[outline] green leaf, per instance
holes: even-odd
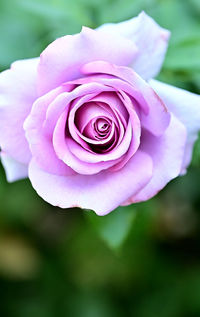
[[[171,46],[167,55],[167,57],[164,65],[165,65],[166,68],[176,70],[194,70],[192,71],[200,70],[200,41],[191,41],[191,42],[181,44],[174,47]]]
[[[96,215],[95,213],[91,211],[87,211],[86,215],[88,219],[96,231],[100,236],[107,244],[110,248],[114,249],[118,249],[123,243],[127,237],[133,223],[133,221],[135,217],[135,211],[133,207],[133,205],[125,207],[119,207],[109,214],[105,216],[101,217]]]
[[[119,22],[133,17],[137,15],[143,10],[147,12],[155,3],[157,1],[153,0],[126,0],[126,2],[123,1],[125,0],[117,0],[113,1],[109,1],[107,4],[106,9],[102,6],[100,11],[99,12],[99,24],[101,24],[109,22]]]
[[[200,13],[200,4],[199,0],[190,0],[191,7],[192,6],[194,6],[194,10],[199,13]]]
[[[196,142],[194,147],[192,161],[192,165],[196,167],[200,167],[200,134],[199,132],[199,136]]]

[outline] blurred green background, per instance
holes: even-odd
[[[50,206],[37,196],[27,179],[11,184],[7,184],[3,168],[0,172],[0,316],[5,317],[114,317],[123,316],[146,317],[200,317],[200,141],[196,144],[192,163],[186,176],[174,180],[156,197],[147,202],[119,209],[105,217],[98,217],[93,213],[77,209],[63,210]],[[37,56],[52,41],[59,36],[79,32],[83,24],[94,28],[106,22],[117,22],[130,18],[143,10],[154,18],[158,23],[172,32],[168,53],[159,79],[200,94],[200,0],[37,0],[0,0],[0,70],[6,69],[13,60]]]

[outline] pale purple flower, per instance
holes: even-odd
[[[172,179],[184,173],[191,160],[192,150],[200,125],[200,96],[162,83],[152,79],[159,73],[166,52],[169,36],[169,32],[159,26],[149,17],[143,12],[138,17],[118,24],[106,24],[95,30],[84,27],[79,34],[62,37],[50,44],[43,52],[39,58],[14,62],[10,70],[0,73],[0,135],[1,159],[9,182],[28,176],[33,186],[40,196],[51,204],[65,208],[76,206],[93,210],[99,215],[105,215],[120,205],[124,205],[149,199],[155,195]]]

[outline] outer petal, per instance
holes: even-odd
[[[131,65],[136,72],[144,79],[149,79],[155,77],[159,72],[163,62],[167,48],[170,32],[167,30],[162,28],[150,17],[143,12],[136,17],[126,21],[116,24],[105,24],[96,29],[105,33],[120,34],[125,37],[131,40],[137,47],[139,51],[133,62]]]
[[[29,171],[29,176],[33,186],[40,196],[51,204],[63,208],[76,207],[74,206],[94,210],[99,215],[105,215],[111,211],[133,194],[138,192],[150,180],[152,173],[152,161],[148,154],[138,151],[130,161],[118,172],[111,172],[105,171],[95,175],[88,176],[76,174],[78,175],[65,177],[61,176],[53,175],[46,173],[39,168],[34,160],[31,161]]]
[[[39,59],[31,59],[25,60],[18,61],[11,65],[11,69],[5,71],[0,74],[0,146],[2,150],[15,159],[23,164],[27,164],[31,157],[29,148],[23,128],[23,122],[31,110],[32,104],[37,97],[36,86],[37,67]]]
[[[1,158],[2,164],[4,168],[6,173],[6,177],[9,183],[20,179],[28,177],[28,166],[24,164],[18,162],[6,154],[7,153],[2,152],[1,154]]]
[[[43,94],[65,82],[81,77],[80,68],[86,63],[97,60],[105,60],[120,65],[127,65],[132,62],[136,54],[137,50],[131,41],[117,34],[102,34],[94,30],[84,27],[80,33],[72,36],[65,36],[58,39],[49,45],[49,46],[42,52],[38,71],[39,75],[38,80],[40,93]]]
[[[150,84],[162,99],[165,103],[167,107],[185,126],[187,130],[187,140],[184,158],[183,164],[182,168],[183,168],[182,172],[183,174],[185,169],[189,165],[192,155],[193,145],[197,138],[197,134],[200,129],[200,96],[196,94],[186,91],[182,89],[178,88],[154,80],[150,80]]]
[[[180,174],[181,170],[182,163],[184,155],[186,136],[186,130],[184,126],[177,118],[172,115],[171,122],[164,135],[158,138],[148,133],[149,132],[144,133],[141,148],[152,157],[153,161],[153,175],[150,181],[141,191],[134,195],[127,201],[123,204],[129,204],[133,203],[147,200],[151,198],[157,194],[168,182],[176,177]]]

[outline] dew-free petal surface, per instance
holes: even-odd
[[[117,77],[130,84],[135,88],[135,93],[133,90],[132,96],[137,100],[139,105],[141,109],[144,109],[146,113],[141,112],[141,120],[143,127],[149,130],[155,135],[161,135],[165,130],[169,124],[170,119],[170,115],[165,106],[163,102],[148,83],[141,78],[138,74],[131,69],[127,67],[122,67],[115,65],[102,61],[97,61],[86,64],[82,67],[82,72],[85,74],[93,74],[97,73],[102,74],[108,74]]]
[[[0,154],[2,164],[5,170],[6,176],[8,182],[12,182],[28,177],[28,165],[23,164],[19,162],[18,162],[4,152],[1,152],[1,156]]]
[[[167,183],[176,177],[180,174],[182,165],[185,148],[186,140],[186,130],[184,126],[176,117],[172,115],[170,124],[166,131],[164,135],[158,138],[154,136],[147,132],[143,134],[143,139],[141,143],[141,148],[144,152],[149,154],[153,161],[153,175],[149,183],[139,192],[131,197],[125,204],[128,204],[136,202],[144,201],[149,199],[156,195]]]
[[[81,77],[80,69],[82,65],[89,62],[99,60],[103,60],[120,65],[129,65],[133,60],[137,52],[136,46],[129,40],[117,34],[102,34],[96,31],[86,27],[83,27],[81,33],[74,35],[69,35],[59,38],[49,45],[42,53],[40,58],[40,62],[38,70],[39,75],[38,78],[38,85],[40,94],[43,94],[65,82]]]
[[[183,164],[182,169],[183,174],[190,163],[192,156],[192,152],[194,144],[197,138],[198,132],[200,129],[200,95],[195,94],[187,91],[155,80],[151,80],[150,84],[162,99],[166,105],[170,112],[171,112],[185,125],[187,132],[187,141],[185,151]]]
[[[31,155],[24,131],[23,127],[23,123],[30,111],[33,103],[37,97],[36,83],[37,69],[39,59],[35,58],[36,59],[20,60],[12,64],[10,69],[0,73],[0,146],[2,150],[21,163],[26,164],[30,161]]]
[[[129,39],[136,45],[138,49],[138,53],[135,57],[134,61],[130,65],[133,69],[136,72],[145,80],[155,77],[159,72],[163,63],[168,44],[170,33],[169,31],[161,27],[150,17],[144,12],[141,12],[138,16],[126,21],[122,22],[116,24],[112,23],[105,24],[99,27],[97,30],[105,34],[110,33],[114,34],[116,33],[121,35]]]
[[[51,204],[62,208],[79,207],[94,210],[99,215],[104,215],[110,212],[117,207],[130,196],[136,194],[150,179],[152,175],[152,161],[149,155],[142,152],[138,151],[120,171],[114,172],[103,171],[95,175],[80,175],[68,176],[66,177],[49,174],[40,169],[35,160],[32,160],[29,167],[29,177],[34,188],[42,198]]]

